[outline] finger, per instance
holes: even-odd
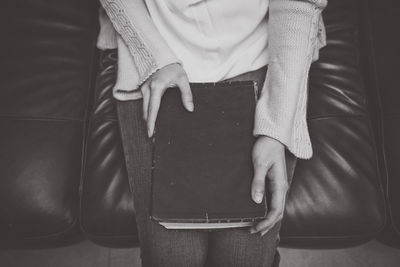
[[[148,81],[141,86],[141,88],[143,99],[143,118],[146,122],[147,121],[148,115],[148,109],[150,97],[150,89]]]
[[[181,77],[183,78],[178,79],[177,84],[178,88],[179,87],[181,94],[182,102],[186,110],[190,111],[191,113],[194,109],[193,98],[189,82],[186,76]]]
[[[261,232],[260,235],[263,236],[269,232],[272,227],[270,228],[268,228],[268,229]]]
[[[285,208],[285,204],[288,187],[287,175],[286,171],[285,160],[279,161],[274,164],[267,175],[269,182],[271,193],[271,210],[277,210],[276,214],[272,214],[275,216],[271,220],[273,221],[281,219],[280,216],[282,216]]]
[[[272,230],[279,222],[278,220],[277,222],[276,222],[270,227],[265,230],[264,230],[260,232],[260,236],[263,236]]]
[[[271,198],[271,209],[268,213],[266,219],[257,224],[253,232],[258,232],[262,231],[262,235],[263,234],[267,233],[278,221],[282,219],[285,207],[286,194],[288,189],[286,174],[286,170],[284,165],[284,161],[274,164],[268,173],[268,178],[270,182]]]
[[[265,220],[263,220],[253,227],[250,229],[251,233],[265,232],[265,233],[269,231],[271,229],[281,216],[281,214],[279,210],[277,209],[271,209],[268,214]]]
[[[156,120],[160,105],[161,99],[162,96],[166,89],[161,83],[156,82],[152,82],[150,85],[150,96],[148,108],[148,115],[147,122],[148,136],[151,137],[154,133],[155,122]]]
[[[251,187],[251,194],[253,201],[259,204],[261,203],[264,197],[265,191],[265,181],[269,166],[268,164],[259,163],[256,159],[253,163],[254,171],[254,175]]]
[[[280,224],[280,221],[278,221],[276,222],[270,227],[266,229],[261,231],[260,234],[262,236],[263,236],[272,230],[276,227],[278,227],[278,234],[279,236],[279,232],[280,226],[277,225]]]

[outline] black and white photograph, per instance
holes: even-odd
[[[389,0],[1,0],[0,43],[0,267],[400,267],[400,1]]]

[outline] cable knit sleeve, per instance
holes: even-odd
[[[269,55],[269,64],[266,79],[256,106],[254,135],[266,135],[278,140],[286,146],[297,158],[308,159],[312,157],[312,148],[307,126],[306,116],[308,85],[308,75],[311,63],[317,59],[319,49],[325,45],[325,31],[322,19],[321,13],[327,4],[327,0],[271,0],[269,8],[269,19],[268,23],[269,39],[268,47]]]
[[[101,29],[98,41],[98,47],[111,47],[116,44],[118,48],[118,68],[117,81],[113,89],[113,94],[116,99],[121,100],[126,100],[137,99],[142,97],[139,87],[150,76],[159,69],[169,64],[180,62],[164,40],[152,21],[145,4],[143,0],[99,0],[107,15],[105,16],[100,13],[100,23]],[[116,29],[115,39],[112,38],[112,33],[101,32],[103,31],[112,31],[112,28]],[[113,27],[108,27],[111,22]]]

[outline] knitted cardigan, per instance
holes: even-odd
[[[269,59],[266,79],[256,106],[253,134],[269,136],[283,143],[289,151],[299,158],[308,159],[312,157],[312,148],[307,126],[306,116],[308,85],[308,75],[311,63],[318,59],[320,48],[326,45],[325,29],[321,13],[327,4],[327,0],[270,0],[268,13],[268,51]],[[157,70],[169,64],[180,62],[156,28],[150,17],[145,4],[143,0],[100,0],[102,7],[100,11],[100,31],[97,44],[99,49],[109,49],[118,48],[118,67],[117,80],[113,90],[113,95],[117,100],[124,101],[138,99],[142,97],[140,89],[141,84]]]

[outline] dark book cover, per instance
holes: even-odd
[[[255,138],[252,133],[253,129],[256,98],[256,84],[250,80],[242,82],[218,83],[192,83],[191,87],[194,101],[194,112],[187,112],[183,107],[179,88],[169,88],[163,96],[155,127],[155,133],[153,141],[153,160],[151,217],[160,222],[183,223],[214,223],[251,222],[265,217],[267,210],[265,199],[263,204],[255,204],[251,198],[251,184],[253,176],[253,169],[251,153]]]

